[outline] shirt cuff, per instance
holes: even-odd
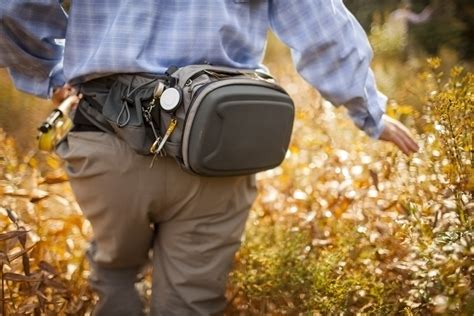
[[[387,97],[381,93],[377,91],[374,97],[370,98],[370,103],[364,103],[354,102],[346,106],[348,109],[348,113],[350,117],[356,126],[363,131],[370,137],[374,139],[378,139],[382,133],[385,127],[383,119],[383,114],[384,116],[387,101]]]
[[[63,86],[65,83],[65,81],[61,63],[54,67],[50,74],[48,78],[40,77],[33,77],[22,72],[16,71],[12,68],[8,68],[8,71],[16,88],[21,91],[30,94],[43,98],[51,98],[54,88]]]
[[[383,119],[383,115],[385,114],[385,111],[388,98],[383,94],[377,91],[377,97],[375,98],[377,105],[368,107],[368,116],[363,124],[362,129],[368,136],[374,139],[378,139],[382,133],[385,127]]]
[[[50,84],[49,80],[44,78],[32,77],[16,71],[14,69],[8,68],[8,71],[13,82],[16,88],[21,91],[30,94],[43,98],[49,98],[49,88]]]
[[[365,129],[364,130],[368,136],[369,136],[374,139],[379,139],[385,127],[385,125],[383,119],[381,118],[372,128],[372,126]]]

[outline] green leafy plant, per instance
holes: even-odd
[[[472,165],[474,149],[473,145],[474,139],[473,135],[474,127],[474,76],[471,72],[467,72],[460,66],[453,67],[448,75],[440,71],[441,61],[437,57],[429,60],[430,70],[424,74],[424,78],[430,88],[431,92],[427,99],[427,113],[426,118],[430,129],[434,130],[438,144],[439,149],[444,157],[443,166],[440,171],[444,174],[455,197],[457,211],[463,224],[468,228],[472,228],[473,222],[468,205],[471,201],[474,188],[474,170]]]

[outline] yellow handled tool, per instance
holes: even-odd
[[[37,135],[39,149],[42,150],[51,152],[59,141],[69,132],[73,125],[72,121],[69,117],[69,114],[75,105],[77,104],[78,98],[77,96],[69,96],[55,109],[51,113],[38,129],[39,130],[38,137]]]

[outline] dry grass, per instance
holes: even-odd
[[[371,141],[352,126],[342,109],[334,110],[295,74],[288,62],[287,52],[272,46],[267,64],[296,101],[298,111],[292,143],[286,160],[281,167],[259,175],[259,197],[252,210],[243,246],[236,258],[236,264],[228,285],[228,315],[404,314],[409,315],[443,314],[470,315],[474,314],[474,296],[473,285],[474,265],[472,181],[472,74],[457,71],[447,84],[433,72],[418,80],[426,92],[435,91],[429,84],[437,84],[436,92],[420,95],[432,107],[422,115],[409,106],[392,107],[388,110],[393,116],[403,118],[409,126],[417,125],[423,132],[418,138],[422,151],[410,158],[404,157],[390,145]],[[25,155],[16,153],[15,141],[0,132],[0,220],[1,310],[5,314],[83,315],[90,312],[95,299],[87,287],[88,268],[83,254],[90,231],[89,225],[81,216],[59,162],[53,157],[33,152]],[[435,114],[448,98],[469,121],[455,132],[456,146],[448,135],[440,134],[444,114],[453,113],[449,108]],[[454,120],[454,124],[465,124],[465,121]],[[149,281],[143,286],[146,294]]]

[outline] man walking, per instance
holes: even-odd
[[[181,66],[206,63],[231,67],[258,69],[264,52],[267,30],[271,30],[292,49],[294,62],[300,74],[334,104],[344,104],[355,124],[373,138],[394,142],[406,155],[418,149],[406,128],[400,123],[384,116],[386,97],[377,91],[373,75],[369,67],[372,53],[364,32],[340,0],[147,0],[136,2],[104,0],[73,0],[68,16],[57,0],[12,0],[0,2],[0,67],[7,67],[18,89],[47,98],[66,83],[84,88],[99,99],[106,95],[113,82],[96,80],[119,74],[146,73],[163,74],[170,65]],[[182,171],[173,159],[159,156],[153,168],[148,168],[153,157],[138,154],[121,138],[97,128],[86,117],[74,117],[75,127],[56,151],[66,162],[67,170],[77,201],[93,228],[94,240],[88,253],[93,271],[91,284],[101,297],[95,315],[141,315],[143,307],[134,286],[137,275],[149,259],[149,250],[153,251],[153,286],[151,313],[155,315],[213,315],[222,313],[225,306],[225,285],[234,255],[238,248],[249,210],[256,194],[255,180],[253,176],[211,178],[191,175]]]

